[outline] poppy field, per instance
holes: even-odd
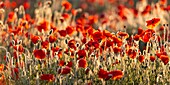
[[[0,85],[170,85],[170,25],[170,4],[169,0],[6,0],[2,1],[0,0],[0,72]]]

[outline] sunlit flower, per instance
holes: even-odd
[[[107,73],[112,75],[112,79],[115,80],[117,80],[123,77],[123,72],[120,70],[114,70]]]
[[[0,71],[1,73],[4,69],[4,64],[0,64]]]
[[[146,21],[147,25],[148,28],[152,29],[156,27],[159,23],[160,22],[160,18],[153,18],[153,19]]]

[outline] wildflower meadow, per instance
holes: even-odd
[[[170,0],[0,0],[0,85],[170,85],[170,12]]]

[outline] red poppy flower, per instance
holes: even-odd
[[[117,80],[123,77],[123,72],[120,70],[113,70],[115,71],[111,71],[107,73],[112,75],[112,77],[113,80]]]
[[[141,28],[138,28],[138,35],[142,35],[144,32],[145,31]]]
[[[21,45],[16,45],[12,47],[15,48],[13,49],[20,51],[18,52],[23,52],[24,50],[23,46]]]
[[[59,66],[64,66],[65,65],[65,61],[64,60],[60,60],[59,62]]]
[[[114,53],[120,53],[121,51],[121,47],[115,46],[113,48]]]
[[[24,4],[23,5],[25,10],[29,9],[30,7],[30,6],[29,2],[24,2]]]
[[[62,1],[62,4],[61,4],[67,11],[71,9],[72,8],[72,4],[70,2],[66,1]]]
[[[57,39],[57,37],[52,35],[49,36],[49,41],[50,43],[54,43]]]
[[[73,66],[73,62],[71,61],[69,61],[66,66],[71,67]]]
[[[76,50],[76,45],[75,47],[76,41],[73,39],[68,42],[68,46],[73,49]]]
[[[76,16],[77,14],[77,10],[73,9],[72,8],[71,12],[73,16]]]
[[[103,79],[107,79],[106,78],[108,75],[107,71],[106,71],[102,69],[100,69],[98,73],[98,77]]]
[[[160,18],[153,18],[153,19],[146,21],[147,25],[148,28],[152,29],[158,25],[160,21]]]
[[[140,39],[140,35],[136,34],[133,38],[134,40],[138,41]]]
[[[155,57],[154,56],[150,56],[150,59],[153,63],[155,61]]]
[[[68,19],[70,17],[68,13],[63,13],[62,16],[64,19]]]
[[[166,55],[161,55],[160,58],[163,62],[165,66],[169,61],[169,57]]]
[[[106,40],[106,47],[110,47],[113,46],[113,41],[109,40]]]
[[[130,49],[126,52],[129,57],[133,59],[136,58],[137,53],[134,51],[136,50]]]
[[[152,36],[152,33],[150,32],[145,32],[145,34],[141,37],[142,41],[146,43],[147,42],[149,41]]]
[[[15,20],[16,16],[17,15],[13,12],[9,12],[7,21],[12,22]]]
[[[86,51],[84,50],[79,50],[77,53],[79,57],[78,59],[86,57]]]
[[[128,33],[124,32],[118,32],[117,35],[118,36],[125,38],[125,39],[129,37]]]
[[[0,71],[1,73],[4,69],[4,64],[0,64]]]
[[[15,67],[16,68],[12,68],[12,70],[11,74],[14,79],[19,79],[19,69]],[[14,75],[15,75],[15,76],[14,77]]]
[[[46,41],[42,41],[41,44],[42,48],[48,49],[49,48],[49,44],[48,40],[44,40]]]
[[[112,38],[113,42],[119,46],[119,48],[122,44],[122,39],[119,38],[115,36],[112,36]]]
[[[41,80],[52,81],[56,80],[55,79],[55,76],[52,74],[42,74],[40,77]]]
[[[142,15],[144,15],[148,14],[151,10],[151,6],[149,5],[148,4],[142,13]]]
[[[105,30],[104,29],[103,34],[104,36],[108,38],[111,37],[112,37],[112,35],[109,31]]]
[[[138,60],[142,63],[144,61],[145,57],[143,55],[139,55],[139,56]]]
[[[92,16],[88,16],[88,20],[89,20],[88,24],[91,25],[98,22],[98,15],[94,15]]]
[[[81,41],[82,41],[83,44],[85,44],[87,40],[85,36]]]
[[[46,57],[46,53],[42,50],[37,50],[39,49],[33,51],[35,58],[40,59],[44,59]]]
[[[78,60],[78,67],[82,68],[86,68],[87,67],[87,63],[86,59],[82,58]]]
[[[37,43],[40,38],[39,36],[33,36],[35,35],[31,36],[31,40],[35,45]]]
[[[156,55],[159,59],[160,58],[162,54],[163,55],[167,56],[167,53],[165,52],[158,52],[157,50]]]
[[[67,33],[67,31],[65,30],[60,30],[58,31],[60,35],[61,36],[65,37]]]
[[[92,36],[95,41],[98,41],[103,39],[103,36],[101,32],[97,31],[98,32],[94,32]]]
[[[58,73],[61,74],[67,74],[71,72],[71,68],[67,66],[64,67],[58,70]]]
[[[11,3],[11,7],[14,8],[16,8],[17,4],[15,1],[12,1]]]
[[[68,26],[66,29],[67,34],[69,35],[73,34],[74,30],[75,29],[71,26]]]
[[[40,23],[41,24],[37,26],[38,31],[41,32],[43,31],[41,30],[48,31],[50,26],[48,25],[50,25],[48,21],[44,20]]]

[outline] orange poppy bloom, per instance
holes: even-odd
[[[159,23],[160,22],[160,18],[153,18],[153,19],[146,21],[147,25],[148,28],[152,29],[156,27]]]
[[[142,41],[146,43],[147,42],[149,41],[152,36],[152,33],[150,32],[145,32],[145,34],[141,37]]]
[[[73,9],[72,8],[71,12],[73,16],[76,16],[77,14],[77,10]]]
[[[57,39],[57,37],[52,35],[49,36],[49,41],[50,43],[54,43]]]
[[[123,72],[120,70],[113,70],[115,71],[111,71],[107,73],[112,75],[112,77],[113,80],[117,80],[123,77]]]
[[[104,29],[103,34],[104,36],[108,38],[111,37],[112,37],[112,35],[109,31],[105,30]]]
[[[124,32],[118,32],[117,35],[118,36],[125,38],[125,39],[129,37],[128,33]]]
[[[40,38],[39,36],[33,36],[35,35],[31,36],[31,40],[35,45],[37,43]]]
[[[51,82],[49,81],[54,81],[55,80],[55,76],[52,74],[42,74],[40,77],[41,80],[45,80]]]
[[[41,32],[42,32],[42,30],[46,31],[49,30],[49,25],[50,25],[48,21],[44,20],[40,23],[41,24],[37,26],[38,31]]]
[[[12,22],[15,20],[16,16],[17,15],[13,12],[9,12],[7,21]]]
[[[169,57],[166,55],[161,55],[160,58],[163,62],[165,66],[169,61]]]
[[[155,61],[155,57],[154,56],[150,56],[150,59],[153,63]]]
[[[78,67],[82,68],[86,68],[87,67],[87,63],[86,59],[82,58],[78,60]]]
[[[1,73],[4,69],[4,64],[0,64],[0,71]]]
[[[58,73],[61,74],[67,74],[71,72],[71,68],[67,66],[64,67],[58,70]]]
[[[0,85],[6,85],[5,76],[2,74],[0,78]]]
[[[138,59],[141,63],[144,61],[145,57],[142,55],[140,55]]]
[[[40,59],[44,59],[46,57],[46,53],[42,50],[37,50],[39,49],[33,51],[35,58]]]
[[[72,4],[70,2],[66,1],[62,1],[61,5],[68,11],[69,10],[72,8]]]

